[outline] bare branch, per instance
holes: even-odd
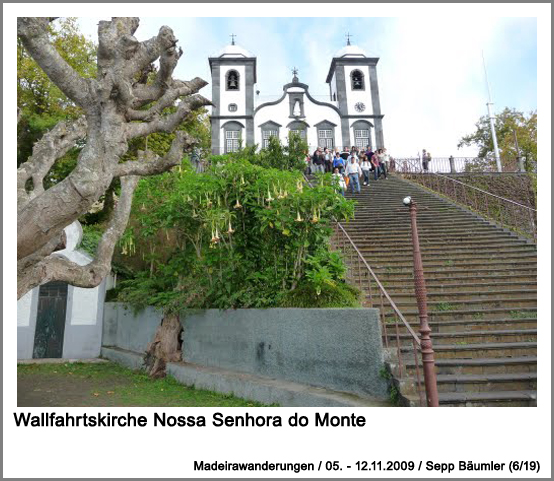
[[[141,136],[145,136],[157,132],[165,132],[169,133],[176,129],[191,112],[203,106],[213,105],[209,100],[199,95],[193,95],[181,101],[175,113],[162,117],[158,117],[150,122],[138,123],[132,123],[127,126],[127,138],[130,139]]]
[[[111,21],[100,21],[98,25],[98,37],[99,41],[97,57],[97,63],[99,72],[102,76],[114,63],[120,37],[124,35],[131,36],[135,33],[139,25],[139,18],[135,17],[112,17]]]
[[[44,191],[43,180],[56,161],[75,146],[76,141],[86,136],[87,123],[84,116],[73,122],[60,122],[50,131],[43,136],[33,147],[33,152],[29,159],[19,167],[17,172],[18,206],[21,207],[25,201],[28,201],[30,197],[26,190],[26,183],[31,178],[33,182],[33,195],[39,195]]]
[[[113,212],[110,222],[99,243],[94,260],[85,266],[81,266],[54,253],[37,263],[26,268],[18,269],[18,299],[24,294],[38,285],[54,280],[65,282],[78,287],[90,288],[98,286],[109,273],[111,268],[111,261],[116,244],[126,227],[131,209],[133,193],[138,183],[139,177],[135,176],[126,176],[121,179],[121,194],[117,205]]]
[[[114,177],[132,175],[137,175],[142,176],[159,174],[164,172],[175,166],[180,164],[183,155],[183,151],[189,149],[198,142],[184,131],[178,131],[175,138],[172,143],[169,152],[163,157],[156,157],[151,160],[151,152],[145,152],[139,151],[139,160],[118,164],[114,172]]]
[[[55,85],[58,86],[63,93],[81,107],[85,107],[91,100],[92,89],[88,88],[90,80],[83,79],[61,56],[50,42],[48,36],[48,28],[49,18],[23,17],[18,17],[17,22],[17,27],[18,35],[22,41],[26,49],[37,63],[44,71]]]
[[[127,116],[128,120],[149,120],[153,118],[157,115],[161,115],[164,109],[174,105],[178,98],[190,95],[195,94],[201,89],[209,83],[198,77],[188,82],[174,82],[175,87],[168,89],[155,104],[147,110],[137,110],[129,109],[127,112]],[[158,92],[155,86],[153,86],[150,92],[154,97]]]
[[[162,56],[163,52],[174,47],[178,43],[172,29],[166,26],[162,26],[157,36],[138,44],[133,54],[132,61],[127,62],[125,70],[125,76],[129,78],[133,77],[136,73],[141,71],[157,59]]]

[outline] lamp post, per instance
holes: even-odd
[[[417,205],[410,197],[406,197],[403,201],[404,205],[410,208],[411,224],[411,228],[413,247],[414,271],[415,292],[417,301],[420,323],[419,327],[423,367],[427,404],[428,407],[438,407],[438,393],[435,367],[434,352],[432,346],[432,341],[430,336],[431,330],[428,323],[427,302],[427,295],[421,255],[417,225]]]

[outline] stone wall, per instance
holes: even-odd
[[[183,362],[289,381],[362,395],[387,396],[387,382],[380,374],[384,365],[382,343],[377,309],[240,309],[224,311],[212,310],[187,312],[180,316],[183,327]],[[105,308],[103,345],[143,353],[161,320],[161,313],[154,309],[147,309],[136,314],[121,303],[106,303]]]

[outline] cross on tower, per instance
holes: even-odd
[[[350,41],[350,37],[353,36],[349,33],[348,32],[345,36],[347,39],[347,46],[350,46],[351,45]]]
[[[231,34],[230,36],[232,40],[231,44],[234,45],[235,45],[235,39],[236,35],[235,34]]]
[[[293,76],[293,80],[292,78],[293,83],[298,83],[298,79],[297,74],[298,74],[298,70],[295,66],[292,70]]]

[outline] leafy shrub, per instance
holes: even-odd
[[[307,307],[357,305],[357,291],[344,284],[345,267],[339,254],[328,252],[333,218],[344,220],[353,215],[353,203],[335,192],[330,175],[322,177],[315,187],[308,189],[298,169],[283,170],[255,165],[236,154],[217,157],[207,172],[200,174],[183,169],[155,177],[142,179],[135,194],[130,226],[121,240],[121,252],[135,268],[136,274],[121,283],[118,299],[138,306],[153,305],[169,310],[188,308],[273,307],[284,305],[302,304]],[[251,152],[243,150],[243,155],[249,157]]]

